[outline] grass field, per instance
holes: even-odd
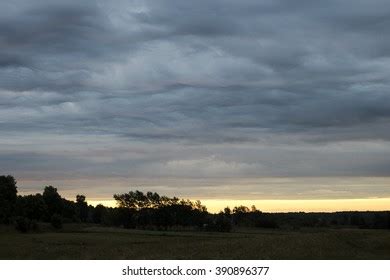
[[[340,229],[308,229],[297,231],[263,230],[243,230],[231,233],[179,232],[167,232],[130,230],[96,227],[70,227],[58,232],[44,231],[40,233],[33,233],[23,234],[15,232],[9,228],[0,228],[0,259],[390,259],[390,231],[380,230]]]

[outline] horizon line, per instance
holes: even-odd
[[[390,211],[390,197],[388,198],[358,198],[336,199],[256,199],[252,200],[246,199],[190,199],[191,201],[200,200],[207,208],[208,212],[213,213],[217,213],[227,207],[233,208],[236,206],[246,206],[249,208],[253,205],[259,210],[263,212],[277,213],[298,212],[321,212],[326,213],[350,211]],[[88,204],[95,206],[99,204],[109,207],[117,207],[115,199],[87,199]]]

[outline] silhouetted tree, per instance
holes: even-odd
[[[245,218],[247,216],[246,214],[250,212],[248,207],[241,205],[242,206],[237,206],[233,208],[233,221],[234,225],[239,226],[248,226],[248,222],[247,224]]]
[[[232,212],[230,208],[229,207],[225,207],[223,212],[224,212],[225,215],[229,217],[231,216]]]
[[[107,211],[106,207],[101,204],[98,204],[93,210],[92,218],[93,222],[97,224],[101,224],[103,220],[103,218]]]
[[[117,202],[119,207],[127,208],[132,209],[140,209],[144,208],[146,203],[147,197],[141,192],[137,190],[136,192],[130,191],[129,193],[121,194],[116,194],[115,193],[114,198]]]
[[[79,193],[76,197],[76,206],[78,218],[81,222],[86,222],[88,217],[88,205],[86,201],[86,197],[83,195],[79,195]]]
[[[15,211],[18,216],[22,216],[27,218],[31,220],[36,220],[38,221],[43,219],[47,211],[47,207],[45,203],[41,194],[36,194],[34,195],[18,196],[16,204],[16,211]]]
[[[13,176],[7,175],[9,176],[0,176],[0,223],[9,223],[14,210],[17,197],[17,189],[16,182]]]
[[[196,210],[203,212],[207,212],[207,207],[203,205],[202,205],[200,200],[196,200],[194,204],[193,203],[193,208]]]
[[[60,215],[62,218],[63,222],[67,223],[68,222],[77,222],[81,221],[79,220],[76,208],[76,203],[72,201],[68,200],[64,198],[61,198],[62,202],[62,212],[57,215]]]
[[[56,214],[61,216],[64,206],[63,201],[60,195],[58,194],[57,189],[52,186],[46,186],[44,189],[43,195],[43,199],[47,207],[47,211],[46,218],[48,220],[50,220],[53,215]]]
[[[231,219],[228,217],[222,212],[220,212],[217,216],[215,224],[216,224],[217,230],[217,231],[226,232],[230,232],[232,227]]]
[[[187,200],[180,199],[176,197],[170,198],[166,196],[160,196],[159,194],[151,192],[144,193],[138,190],[122,194],[115,194],[114,197],[117,202],[120,209],[128,209],[128,213],[122,216],[123,221],[122,225],[125,227],[135,227],[152,229],[155,228],[167,229],[174,226],[189,227],[202,227],[207,215],[207,208],[198,201],[194,202]]]

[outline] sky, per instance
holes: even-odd
[[[189,1],[174,0],[82,1],[15,0],[0,2],[0,174],[11,174],[16,177],[20,193],[38,192],[46,185],[55,185],[64,196],[72,197],[81,192],[93,200],[110,200],[113,194],[136,189],[157,191],[161,194],[209,200],[310,200],[365,199],[375,205],[375,199],[390,199],[390,38],[387,33],[390,22],[390,2],[386,0],[351,0],[339,1],[237,0]]]

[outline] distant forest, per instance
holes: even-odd
[[[100,204],[95,207],[88,204],[85,196],[81,194],[77,195],[74,201],[67,200],[60,195],[55,187],[51,186],[44,187],[43,193],[22,196],[17,194],[16,179],[12,176],[0,176],[0,224],[13,224],[18,231],[23,232],[39,230],[39,223],[50,223],[53,228],[60,229],[64,223],[87,223],[113,227],[120,227],[132,229],[163,230],[188,230],[228,232],[237,227],[260,228],[298,229],[302,227],[350,227],[370,229],[390,229],[390,211],[370,211],[364,212],[358,211],[326,213],[306,213],[302,212],[286,213],[264,213],[254,207],[238,206],[231,209],[227,207],[216,214],[209,213],[204,205],[199,201],[193,201],[172,197],[162,196],[154,192],[143,193],[137,190],[122,194],[113,194],[118,207],[107,207]]]

